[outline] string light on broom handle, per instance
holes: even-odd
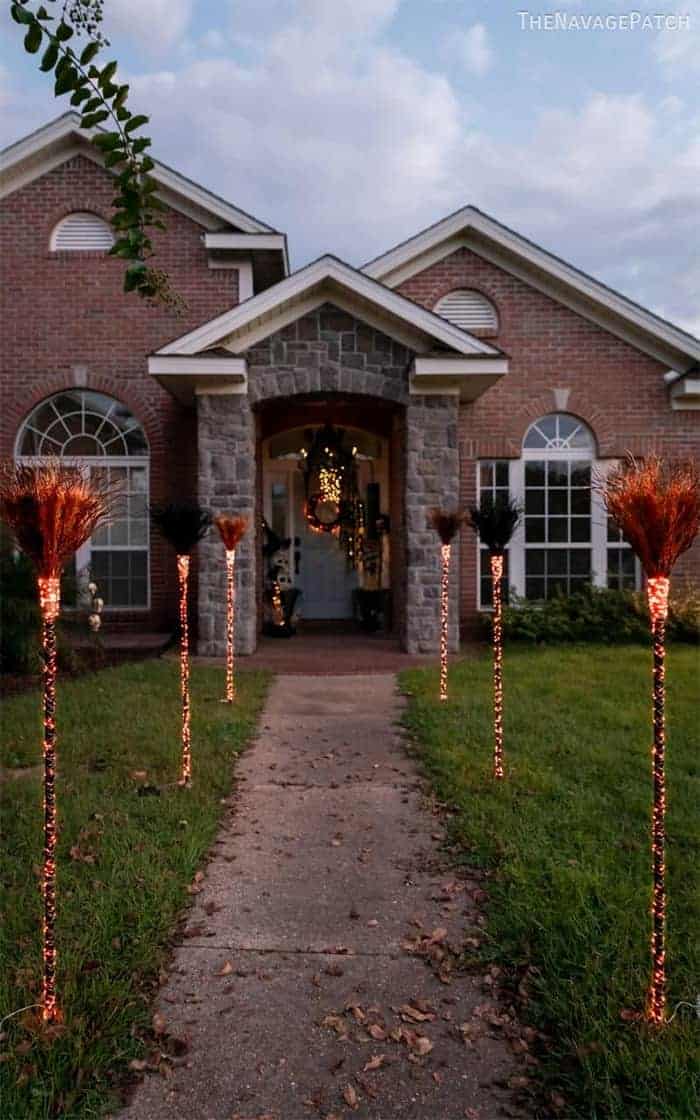
[[[446,702],[448,698],[448,638],[449,616],[449,577],[451,545],[443,543],[441,547],[441,584],[440,607],[440,682],[439,693],[441,702]]]
[[[493,598],[493,691],[494,713],[494,747],[493,774],[496,779],[504,778],[503,753],[503,684],[502,599],[502,582],[504,566],[504,558],[502,554],[491,554],[490,558]]]
[[[234,571],[235,549],[226,549],[226,606],[227,610],[226,623],[226,691],[225,702],[233,703],[235,694],[234,683],[234,624],[235,592]]]
[[[177,555],[177,563],[179,594],[180,649],[182,715],[182,760],[180,784],[187,787],[191,784],[192,769],[191,756],[191,726],[189,668],[188,588],[190,558],[189,554]]]
[[[664,1020],[666,1003],[665,989],[666,921],[665,858],[666,839],[665,834],[666,798],[665,771],[665,630],[668,613],[669,579],[663,576],[648,578],[647,593],[650,612],[653,644],[653,728],[654,732],[652,756],[653,803],[652,822],[652,935],[651,939],[652,975],[648,997],[647,1017],[658,1024]]]
[[[56,944],[55,935],[56,913],[56,871],[57,815],[55,782],[56,774],[56,689],[57,662],[56,623],[60,607],[60,578],[54,576],[38,577],[39,600],[42,623],[43,666],[43,748],[44,770],[44,844],[42,878],[43,920],[42,924],[43,964],[42,1002],[42,1018],[47,1024],[59,1020],[56,991]]]
[[[668,463],[653,453],[640,463],[630,455],[598,482],[607,510],[640,560],[646,576],[653,647],[653,726],[652,775],[653,795],[651,848],[652,853],[651,949],[652,967],[645,1014],[646,1020],[659,1026],[666,1021],[666,949],[665,824],[666,802],[665,761],[665,636],[669,594],[669,577],[678,558],[691,547],[700,530],[700,475],[694,462]]]

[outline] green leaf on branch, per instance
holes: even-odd
[[[105,167],[110,168],[125,160],[125,152],[121,149],[115,149],[107,153],[105,157]]]
[[[101,48],[101,43],[93,41],[86,45],[80,56],[80,62],[82,66],[87,66],[97,54]]]
[[[141,127],[149,121],[149,117],[145,115],[136,115],[129,120],[124,127],[125,127],[125,132],[129,133]]]
[[[34,17],[32,13],[27,11],[18,3],[13,3],[11,6],[11,14],[16,23],[28,25],[34,22]]]
[[[29,53],[36,53],[41,45],[43,34],[41,26],[38,22],[32,22],[29,27],[24,40],[25,50]]]
[[[59,53],[58,46],[55,42],[51,41],[43,54],[40,65],[40,69],[45,72],[51,71],[57,63]]]
[[[120,86],[113,102],[113,106],[116,110],[122,107],[128,95],[129,89],[128,83]]]
[[[103,151],[108,151],[114,149],[122,144],[122,138],[118,132],[101,133],[93,138],[93,143]]]
[[[99,84],[103,88],[110,83],[112,78],[116,72],[118,63],[115,61],[110,61],[103,69],[100,74],[98,80]]]
[[[65,68],[56,79],[54,86],[54,91],[56,96],[60,96],[66,93],[75,87],[78,79],[78,73],[72,65]]]
[[[152,142],[148,137],[140,137],[133,141],[131,147],[134,154],[138,154],[145,150],[146,148],[151,146]]]
[[[75,106],[80,105],[82,101],[89,97],[89,91],[84,85],[75,91],[71,98],[71,104]]]
[[[45,7],[42,4],[38,9],[36,13],[36,19],[43,21],[53,21],[53,17],[49,15]]]
[[[55,34],[57,39],[62,42],[66,41],[72,37],[74,33],[73,29],[62,20],[56,29]]]

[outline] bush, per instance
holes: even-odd
[[[575,642],[600,642],[608,644],[648,642],[650,633],[648,609],[645,592],[632,592],[587,586],[570,596],[558,595],[543,603],[534,603],[511,594],[509,605],[504,608],[504,634],[507,639],[544,644]],[[697,643],[700,638],[700,592],[687,586],[672,595],[667,635],[674,640]],[[490,631],[490,616],[484,616],[484,626]]]
[[[2,672],[24,674],[38,670],[40,664],[37,639],[40,623],[35,577],[31,563],[21,554],[14,553],[2,542],[0,549],[0,668]]]

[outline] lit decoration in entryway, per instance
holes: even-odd
[[[645,1015],[651,1023],[663,1023],[666,1015],[666,947],[665,824],[666,802],[665,766],[665,630],[668,613],[669,577],[678,557],[691,547],[700,529],[700,474],[693,463],[668,464],[655,455],[640,464],[630,456],[599,483],[607,510],[640,560],[647,579],[647,592],[653,643],[653,737],[652,760],[653,801],[652,822],[652,931],[651,940],[652,972]]]
[[[345,431],[327,424],[312,435],[309,446],[302,449],[302,466],[306,491],[305,516],[309,528],[314,532],[334,534],[351,567],[356,566],[361,556],[364,525],[364,505],[359,497],[357,481],[357,445],[347,445]]]
[[[492,588],[493,610],[493,682],[494,738],[493,774],[496,779],[502,779],[504,775],[503,744],[503,648],[502,627],[503,583],[505,551],[511,539],[520,516],[519,506],[510,499],[500,496],[495,499],[489,494],[484,494],[480,507],[473,507],[470,512],[471,523],[481,542],[488,548]]]
[[[108,516],[114,495],[99,478],[48,459],[40,464],[7,467],[0,478],[0,514],[13,531],[20,549],[32,560],[36,569],[42,628],[43,681],[44,845],[42,872],[43,919],[42,928],[43,976],[41,999],[42,1018],[48,1025],[61,1020],[56,991],[56,848],[57,844],[56,769],[56,682],[57,668],[56,623],[60,608],[60,577],[63,566]]]
[[[191,737],[189,641],[188,612],[188,590],[190,555],[197,543],[206,533],[211,524],[212,518],[210,513],[194,503],[172,503],[161,507],[152,507],[151,512],[152,521],[161,534],[172,546],[176,552],[179,593],[180,649],[182,718],[182,755],[180,785],[190,787],[192,772],[191,749]]]
[[[433,509],[429,516],[430,523],[437,533],[441,541],[440,622],[440,679],[439,694],[441,703],[448,700],[448,643],[449,621],[449,581],[451,550],[451,543],[466,516],[461,511],[451,512],[440,509]]]
[[[226,689],[225,702],[233,703],[235,695],[234,666],[234,632],[235,590],[234,573],[235,549],[247,530],[247,518],[222,515],[215,517],[215,523],[225,548],[226,560],[226,666]]]

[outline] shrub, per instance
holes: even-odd
[[[506,639],[544,644],[575,642],[602,642],[607,644],[649,642],[649,619],[645,592],[622,591],[587,586],[569,596],[557,595],[545,602],[531,602],[516,596],[511,592],[509,605],[504,609],[504,631]],[[668,629],[669,637],[678,641],[697,642],[700,638],[700,591],[685,586],[672,595]],[[485,628],[490,630],[490,615],[482,618]]]
[[[2,672],[23,674],[38,670],[40,664],[37,641],[40,617],[37,599],[36,580],[31,562],[23,554],[15,553],[3,539],[0,543],[0,668]]]

